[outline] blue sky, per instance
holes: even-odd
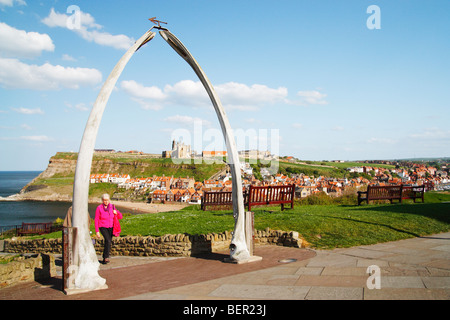
[[[200,64],[215,87],[237,136],[239,149],[269,149],[282,156],[289,155],[305,160],[352,160],[450,156],[450,58],[450,1],[380,1],[376,0],[320,1],[287,0],[205,1],[139,1],[62,1],[0,0],[0,170],[44,170],[50,157],[59,151],[78,151],[82,135],[89,113],[102,85],[117,62],[134,41],[154,25],[147,19],[154,17],[169,23],[166,27],[182,41]],[[134,55],[119,80],[106,108],[95,147],[125,151],[133,149],[155,154],[170,149],[172,139],[183,132],[185,142],[191,143],[196,151],[223,148],[223,141],[216,137],[219,125],[212,106],[191,68],[158,35]],[[67,8],[74,5],[80,9],[80,24],[69,30],[67,22],[74,21],[75,13]],[[379,8],[379,15],[367,10],[372,4]],[[368,24],[379,22],[380,29],[368,29]]]

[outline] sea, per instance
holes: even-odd
[[[64,219],[69,208],[73,204],[70,202],[55,202],[33,201],[4,201],[6,197],[19,193],[21,189],[41,173],[40,171],[0,171],[0,231],[15,228],[16,225],[21,225],[23,221],[24,223],[52,222],[59,218]],[[89,214],[93,219],[95,216],[96,204],[89,204]]]

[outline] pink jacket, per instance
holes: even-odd
[[[94,224],[95,222],[95,232],[99,232],[99,227],[112,228],[114,224],[114,215],[113,210],[117,210],[117,217],[118,219],[122,219],[122,214],[114,205],[110,204],[109,203],[105,211],[103,204],[100,204],[97,208],[96,210]]]
[[[119,237],[121,232],[121,226],[120,226],[118,214],[114,216],[113,221],[113,234],[115,237]]]

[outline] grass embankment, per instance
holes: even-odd
[[[225,164],[221,161],[213,161],[213,163],[196,163],[181,159],[179,164],[176,159],[156,158],[153,156],[126,154],[127,153],[113,153],[111,154],[94,154],[92,163],[91,174],[115,173],[122,174],[129,174],[131,178],[152,177],[153,175],[160,176],[164,175],[168,177],[173,176],[176,178],[181,177],[192,177],[198,181],[202,181],[210,177],[225,167]],[[76,161],[78,153],[58,153],[51,159],[68,160]],[[67,172],[65,177],[73,180],[74,172]],[[64,175],[55,176],[55,178],[62,178]]]
[[[255,209],[255,229],[262,230],[268,228],[276,230],[297,231],[313,248],[330,249],[338,247],[347,247],[372,244],[409,238],[450,231],[450,193],[434,193],[426,193],[425,203],[405,202],[401,204],[374,204],[358,206],[353,204],[316,204],[310,205],[297,202],[293,210],[281,211],[280,206],[260,207]],[[183,233],[197,234],[217,233],[234,230],[234,220],[231,210],[215,211],[201,211],[199,206],[189,206],[179,211],[173,212],[133,215],[127,213],[121,221],[122,231],[121,236],[131,235],[154,236]],[[61,237],[60,232],[46,237]],[[94,231],[92,224],[90,229]],[[334,201],[343,201],[338,199]]]
[[[336,178],[353,178],[359,176],[365,177],[369,180],[373,178],[369,175],[364,173],[349,173],[347,169],[354,166],[356,167],[365,166],[374,166],[379,168],[390,169],[396,168],[392,165],[376,164],[371,165],[366,163],[352,162],[339,163],[329,162],[318,162],[308,161],[303,164],[301,163],[289,163],[280,161],[279,166],[279,172],[286,175],[293,174],[298,174],[302,173],[306,175],[318,177],[319,176],[329,177]]]
[[[296,205],[293,210],[281,211],[280,206],[255,208],[255,229],[260,230],[267,228],[289,231],[296,231],[315,248],[326,248],[347,247],[391,241],[449,231],[450,227],[450,203],[440,203],[444,201],[450,201],[450,194],[427,193],[425,203],[382,204],[357,206],[353,205],[338,205],[334,204],[322,205]],[[158,236],[166,234],[186,233],[191,234],[203,234],[217,232],[232,231],[235,225],[231,210],[202,212],[197,206],[191,206],[177,212],[127,216],[122,221],[122,235],[149,235]]]
[[[218,160],[213,163],[175,163],[170,159],[156,158],[143,155],[115,154],[94,154],[91,171],[92,174],[116,173],[121,174],[129,174],[131,178],[151,177],[164,175],[168,177],[181,178],[191,177],[198,181],[202,181],[208,179],[225,167],[224,163]],[[75,172],[69,166],[66,172],[62,172],[54,174],[50,177],[36,179],[31,186],[34,189],[40,189],[42,193],[58,193],[64,195],[72,195],[73,189],[74,176]],[[92,198],[99,197],[105,193],[113,194],[117,192],[123,192],[116,184],[108,183],[89,184],[89,196]],[[78,153],[58,153],[50,159],[53,160],[59,160],[76,161]]]

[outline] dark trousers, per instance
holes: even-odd
[[[111,249],[113,232],[113,228],[108,228],[100,227],[99,230],[102,235],[104,239],[104,244],[103,259],[109,258]]]

